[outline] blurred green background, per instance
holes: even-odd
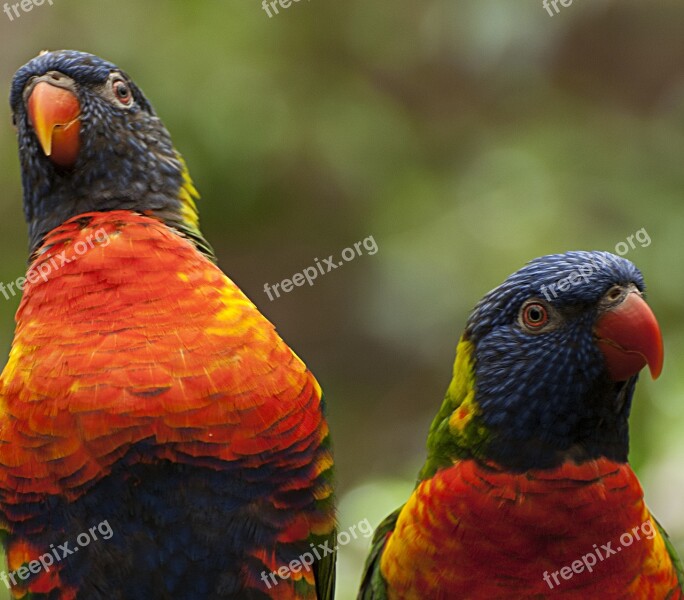
[[[656,383],[643,376],[633,411],[631,459],[643,483],[649,504],[684,553],[684,369],[684,326],[682,260],[684,225],[684,4],[676,0],[644,3],[637,0],[577,2],[550,17],[540,1],[471,0],[301,1],[269,18],[258,0],[219,2],[176,0],[55,0],[12,20],[0,12],[0,86],[7,94],[13,72],[41,49],[74,48],[96,53],[118,64],[142,87],[171,132],[204,198],[200,206],[204,232],[218,252],[221,266],[257,304],[317,375],[326,392],[336,449],[341,530],[367,519],[373,525],[407,498],[424,456],[426,431],[449,382],[455,344],[471,307],[489,289],[534,256],[571,249],[611,249],[644,227],[652,243],[635,245],[626,255],[644,271],[652,305],[665,332],[666,370]],[[11,282],[25,271],[26,246],[15,139],[6,102],[0,105],[0,281]],[[380,250],[360,257],[314,282],[270,302],[263,289],[372,234]],[[338,599],[352,599],[369,540],[361,537],[340,549]],[[4,356],[11,342],[17,300],[0,300],[0,347]]]

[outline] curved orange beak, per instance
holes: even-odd
[[[653,380],[659,376],[663,368],[664,352],[661,332],[654,314],[638,292],[630,292],[622,303],[604,313],[597,321],[594,331],[598,338],[597,343],[605,358],[608,371],[614,381],[625,381],[637,373],[648,364]]]
[[[44,81],[39,81],[31,92],[27,104],[29,120],[34,131],[46,156],[54,163],[65,168],[71,167],[75,164],[80,148],[80,120],[81,108],[78,99],[74,93],[69,90],[52,85]]]

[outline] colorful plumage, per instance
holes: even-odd
[[[652,312],[642,298],[644,287],[642,275],[630,261],[604,252],[572,252],[536,258],[484,297],[473,312],[457,348],[454,375],[443,404],[429,431],[427,460],[409,502],[389,516],[376,531],[358,599],[540,599],[544,598],[673,600],[683,598],[684,569],[667,537],[645,506],[641,486],[628,464],[628,418],[638,372],[648,363],[654,377],[661,372],[663,356],[661,333]]]
[[[320,388],[311,373],[234,283],[215,266],[213,252],[200,233],[195,202],[198,197],[181,158],[142,92],[114,65],[95,56],[73,51],[43,53],[18,70],[12,85],[11,105],[18,134],[26,218],[29,224],[31,259],[9,359],[0,379],[0,512],[15,597],[47,600],[226,599],[332,599],[334,591],[334,552],[281,578],[268,576],[310,550],[310,545],[335,539],[331,475],[333,463]],[[48,568],[36,567],[24,578],[19,569],[66,542],[77,549]],[[108,539],[96,526],[106,521],[112,532]],[[94,529],[97,540],[82,538]]]

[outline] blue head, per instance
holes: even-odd
[[[577,251],[537,258],[509,277],[480,301],[469,318],[463,339],[470,355],[465,371],[472,371],[477,428],[467,430],[456,442],[462,457],[464,443],[481,456],[513,469],[555,466],[568,459],[582,461],[604,456],[617,461],[626,461],[628,449],[628,419],[637,373],[648,363],[656,377],[662,366],[662,340],[655,318],[643,299],[644,283],[641,273],[630,261],[606,252]],[[437,419],[451,415],[461,399],[448,399],[449,410]],[[439,439],[439,422],[434,427]]]
[[[31,248],[35,249],[47,232],[75,215],[93,211],[128,210],[146,213],[157,217],[195,241],[202,250],[208,250],[199,233],[195,204],[196,195],[179,154],[175,150],[168,132],[141,91],[124,72],[111,63],[93,55],[69,50],[42,53],[16,71],[11,88],[10,103],[17,132],[23,184],[25,217],[28,222]]]

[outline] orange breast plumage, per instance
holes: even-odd
[[[154,218],[125,211],[82,214],[51,232],[33,258],[18,313],[15,339],[2,378],[2,419],[0,423],[0,491],[3,513],[10,532],[9,557],[26,555],[26,546],[42,552],[52,542],[75,537],[91,521],[108,516],[114,528],[129,531],[90,565],[113,590],[134,589],[123,573],[143,555],[158,557],[159,573],[190,569],[220,578],[233,577],[235,589],[266,589],[258,573],[273,571],[308,548],[309,536],[329,536],[334,528],[330,474],[332,463],[320,387],[310,372],[237,286],[190,242]],[[73,559],[61,567],[78,569],[64,581],[44,573],[30,587],[33,591],[59,588],[63,595],[82,580],[84,564]],[[277,588],[283,598],[310,598],[316,592],[313,572],[299,573]],[[186,537],[181,532],[190,518],[199,522]],[[196,556],[211,552],[200,568]],[[184,586],[172,576],[167,585]],[[206,517],[197,504],[208,503]],[[204,531],[206,518],[213,526]]]
[[[558,598],[582,600],[597,597],[608,599],[672,599],[683,598],[674,568],[656,524],[644,503],[642,489],[629,465],[601,459],[579,465],[569,462],[556,469],[515,474],[467,460],[442,470],[420,484],[402,510],[392,533],[388,536],[381,562],[382,575],[388,584],[388,599],[451,599]]]

